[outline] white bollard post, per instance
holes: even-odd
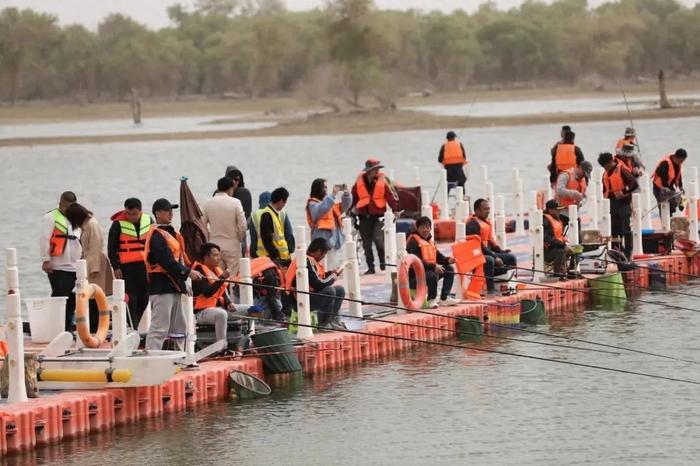
[[[17,261],[17,252],[16,248],[7,248],[6,251],[6,267],[9,269],[18,266]]]
[[[24,340],[22,328],[21,305],[20,293],[8,294],[7,301],[7,326],[6,335],[8,346],[9,379],[8,398],[7,397],[8,404],[24,402],[28,401],[25,380]],[[14,266],[12,275],[18,275],[17,268]]]
[[[428,206],[430,205],[432,200],[430,196],[430,194],[428,190],[422,190],[421,193],[421,205],[424,206]],[[430,217],[431,219],[432,217],[432,213]]]
[[[414,180],[415,186],[421,187],[420,169],[418,166],[415,166],[414,169]]]
[[[482,176],[482,181],[484,182],[488,181],[488,167],[487,165],[483,165],[481,166]]]
[[[594,190],[596,193],[595,203],[596,202],[595,210],[597,214],[596,222],[593,229],[601,229],[602,220],[604,215],[604,210],[602,205],[603,197],[603,188],[602,183],[603,171],[602,167],[595,167],[593,173]]]
[[[356,246],[354,241],[349,240],[344,243],[345,272],[348,288],[347,290],[348,298],[355,300],[361,300],[360,277]],[[354,317],[363,318],[362,304],[358,302],[351,302],[349,303],[350,315]]]
[[[440,184],[438,190],[438,195],[437,197],[440,210],[440,219],[450,219],[449,213],[448,194],[447,173],[445,169],[442,169],[441,172]]]
[[[495,199],[493,183],[487,181],[485,184],[485,189],[487,193],[486,198],[491,206],[489,215],[489,219],[493,225],[495,214]]]
[[[513,210],[515,217],[515,231],[516,235],[523,235],[525,230],[524,225],[524,213],[525,215],[523,186],[522,180],[519,178],[514,180],[513,189]]]
[[[427,217],[431,219],[431,235],[434,239],[434,228],[433,211],[431,206],[429,205],[423,205],[421,215]],[[397,252],[398,250],[398,244],[397,246]]]
[[[76,283],[75,290],[76,298],[88,286],[87,273],[87,267],[85,259],[81,259],[76,262]],[[80,348],[85,347],[81,339],[77,338],[75,344],[76,348]],[[88,327],[90,323],[89,318],[89,312],[86,316],[88,325]]]
[[[395,216],[391,209],[387,209],[384,216],[384,225],[383,229],[384,241],[384,249],[385,247],[384,256],[385,264],[395,264],[395,239],[396,233]],[[385,269],[385,276],[388,283],[391,283],[391,274],[397,270],[393,266],[387,265]]]
[[[342,220],[343,226],[343,230],[345,235],[346,241],[351,240],[352,240],[353,223],[351,218],[347,217]]]
[[[297,250],[301,249],[305,251],[307,246],[306,237],[307,239],[307,228],[302,225],[295,227],[295,237],[297,240],[295,249]]]
[[[543,226],[543,214],[542,210],[536,209],[530,219],[530,237],[533,254],[534,269],[533,276],[533,282],[540,282],[544,277],[544,249]]]
[[[689,240],[693,241],[696,243],[700,243],[700,234],[698,230],[699,227],[698,222],[698,185],[693,181],[690,186],[689,194],[690,194],[688,202],[689,216]]]
[[[554,198],[552,186],[548,175],[545,180],[545,202]]]
[[[254,305],[254,297],[251,273],[251,258],[241,258],[239,261],[239,266],[240,282],[245,283],[250,285],[239,284],[239,297],[241,306],[247,306],[249,307]],[[249,323],[250,333],[255,334],[255,320],[250,320]]]
[[[661,219],[662,231],[667,232],[671,230],[670,223],[670,206],[668,201],[659,203],[659,207],[660,215]]]
[[[456,202],[457,204],[464,201],[464,188],[461,186],[457,186],[455,189],[455,196]]]
[[[602,192],[600,190],[600,182],[595,180],[591,180],[593,181],[591,185],[587,190],[587,201],[586,206],[588,210],[590,221],[591,222],[587,225],[589,229],[597,230],[598,228],[599,212],[598,214],[599,201],[599,197],[602,196]]]
[[[653,229],[651,210],[653,206],[652,201],[652,190],[650,177],[647,173],[643,173],[638,179],[638,183],[640,187],[641,198],[640,201],[640,208],[642,211],[642,228],[647,229]]]
[[[600,217],[601,223],[600,232],[602,236],[608,238],[612,236],[611,229],[610,199],[602,199],[601,204],[601,209],[602,209]]]
[[[578,216],[578,205],[569,205],[568,208],[568,215],[569,219],[568,226],[567,238],[570,244],[579,244],[579,239]]]
[[[294,256],[297,265],[296,276],[296,288],[298,291],[296,295],[297,313],[299,326],[297,332],[297,337],[301,339],[307,339],[313,337],[313,329],[309,326],[312,324],[311,319],[310,308],[309,287],[306,251],[303,249],[296,249]]]
[[[536,210],[538,210],[538,192],[533,190],[534,191],[530,191],[530,200],[528,208],[528,215],[529,219],[528,226],[529,224],[528,231],[532,231],[532,219]]]
[[[506,218],[503,211],[499,211],[495,217],[495,238],[497,242],[500,247],[505,249],[509,246],[507,246],[506,222]]]
[[[464,239],[466,235],[466,225],[463,221],[459,221],[457,222],[456,223],[456,230],[455,241],[460,241]]]
[[[193,361],[196,350],[195,348],[197,339],[195,318],[194,313],[194,300],[193,296],[186,295],[182,295],[181,298],[182,312],[185,314],[186,324],[185,351],[188,359]],[[191,290],[191,280],[188,279],[187,288]],[[195,361],[192,365],[198,365]]]
[[[462,222],[466,221],[466,220],[469,215],[469,206],[467,202],[463,200],[457,202],[455,210],[455,222]]]
[[[396,235],[397,251],[397,265],[399,265],[405,258],[407,254],[406,247],[406,233],[399,233]],[[404,314],[407,312],[403,309],[397,309],[397,314]],[[399,302],[400,306],[398,307],[403,307],[403,302],[401,302],[399,297]],[[398,283],[398,274],[397,276],[397,285]]]
[[[642,229],[642,210],[641,193],[632,193],[632,218],[631,224],[633,240],[632,249],[632,257],[643,254]]]
[[[112,303],[111,309],[112,337],[111,346],[115,347],[127,337],[127,308],[125,300],[125,282],[121,279],[113,279],[113,291],[111,299]],[[138,323],[133,324],[138,328]]]

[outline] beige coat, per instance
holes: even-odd
[[[82,232],[80,240],[83,251],[82,259],[86,259],[89,283],[95,284],[102,288],[106,295],[112,295],[112,290],[113,272],[108,258],[105,253],[104,234],[99,222],[94,217],[90,217],[81,227]]]

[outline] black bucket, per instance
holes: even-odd
[[[665,290],[667,286],[666,277],[666,273],[657,262],[648,262],[649,288],[651,290],[658,291]]]
[[[521,303],[520,322],[527,324],[538,325],[546,323],[546,312],[544,302],[538,299],[539,300],[522,300]]]
[[[483,324],[478,317],[472,316],[461,316],[457,318],[457,335],[461,340],[470,341],[482,341],[484,332]]]
[[[293,346],[287,328],[280,328],[269,331],[254,334],[251,338],[255,347],[261,348],[261,354],[266,371],[273,374],[301,371],[302,367]]]
[[[230,372],[230,399],[242,401],[268,396],[271,392],[271,388],[262,380],[254,376],[240,371],[234,370]]]

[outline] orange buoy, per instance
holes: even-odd
[[[87,288],[82,290],[77,297],[76,304],[76,325],[78,334],[84,345],[88,348],[98,348],[106,339],[109,328],[110,320],[109,314],[110,312],[108,302],[103,290],[98,286],[94,284],[88,284]],[[89,303],[90,299],[95,299],[97,304],[99,313],[98,328],[94,337],[90,332],[88,321]]]
[[[410,310],[416,310],[421,308],[427,296],[427,288],[425,270],[421,260],[416,256],[412,254],[408,254],[401,262],[398,275],[399,293],[403,304]],[[409,285],[409,270],[413,268],[416,278],[416,292],[415,297],[411,301]]]

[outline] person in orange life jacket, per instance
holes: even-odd
[[[562,142],[556,144],[551,151],[551,162],[548,168],[550,172],[550,181],[554,187],[557,179],[560,172],[578,165],[584,161],[584,156],[580,148],[574,144],[575,134],[571,130],[564,134]]]
[[[368,268],[364,275],[375,274],[375,265],[372,244],[376,247],[381,270],[385,270],[384,243],[384,237],[382,229],[382,221],[387,205],[394,211],[398,209],[398,197],[389,179],[384,176],[379,170],[384,167],[378,160],[368,159],[365,163],[365,168],[358,176],[356,181],[352,188],[353,201],[351,208],[355,208],[359,221],[359,229]]]
[[[428,307],[435,308],[442,306],[450,306],[458,304],[459,300],[450,297],[454,280],[454,258],[445,256],[439,251],[432,241],[431,233],[431,219],[424,216],[416,220],[415,231],[407,238],[406,251],[420,258],[424,266],[428,291],[427,297],[428,301]],[[416,277],[412,268],[409,272],[409,284],[411,288],[416,288]],[[438,303],[438,282],[442,278],[443,283]]]
[[[342,272],[342,268],[326,272],[321,264],[329,249],[329,245],[323,237],[312,240],[307,248],[307,266],[309,286],[309,291],[313,293],[309,296],[311,309],[318,311],[318,326],[330,329],[343,330],[347,328],[339,316],[339,312],[346,294],[343,287],[334,283]],[[287,272],[287,286],[293,289],[296,285],[295,276],[297,268],[294,260]]]
[[[625,144],[616,149],[615,158],[618,162],[622,163],[636,178],[640,177],[643,173],[645,167],[640,158],[638,153],[633,145],[629,144]]]
[[[135,198],[129,198],[124,201],[124,209],[111,216],[112,223],[108,235],[107,253],[114,272],[115,278],[124,280],[126,293],[129,299],[128,304],[131,324],[137,328],[149,300],[147,276],[145,262],[145,245],[147,234],[155,223],[149,215],[143,213],[141,200]]]
[[[590,178],[592,170],[592,166],[590,162],[584,161],[581,164],[575,167],[561,172],[558,177],[556,188],[556,199],[561,207],[567,207],[570,205],[577,205],[579,208],[586,196],[587,183]]]
[[[662,158],[655,169],[652,176],[653,186],[653,193],[658,203],[668,201],[670,206],[670,213],[673,214],[679,206],[680,202],[680,197],[679,193],[683,191],[682,166],[688,155],[685,149],[680,148],[673,153]]]
[[[186,335],[186,317],[181,306],[181,296],[188,292],[185,281],[189,277],[194,281],[203,279],[201,274],[189,267],[188,260],[184,251],[184,242],[181,236],[171,225],[173,214],[172,210],[179,206],[171,204],[167,199],[160,198],[153,203],[152,211],[157,224],[156,228],[151,229],[146,242],[146,264],[149,282],[148,286],[152,312],[150,326],[145,345],[147,350],[161,350],[168,333]],[[184,347],[184,339],[176,339],[175,342],[181,351]]]
[[[564,235],[564,227],[565,223],[561,217],[559,207],[555,200],[548,200],[545,206],[545,210],[543,214],[544,250],[544,258],[545,262],[553,264],[554,273],[560,276],[562,280],[566,279],[568,271],[567,258],[573,254],[571,248],[567,245],[567,241]]]
[[[563,143],[564,139],[564,136],[567,132],[571,132],[572,130],[570,125],[564,125],[561,127],[560,134],[560,138],[553,146],[551,150],[556,152],[556,149],[557,145]]]
[[[447,182],[463,188],[466,181],[466,176],[464,170],[464,165],[468,163],[465,150],[461,142],[456,140],[457,136],[453,131],[449,131],[446,136],[447,141],[441,146],[438,158],[438,162],[442,164],[446,170]]]
[[[326,180],[317,178],[312,183],[306,207],[307,222],[311,230],[310,235],[311,240],[318,238],[323,238],[328,242],[329,254],[341,249],[345,238],[342,229],[342,215],[352,205],[352,195],[347,191],[341,191],[338,186],[333,187],[332,194],[328,194],[327,184]]]
[[[236,312],[236,307],[231,301],[226,291],[228,285],[226,281],[230,276],[230,272],[219,267],[221,259],[221,251],[218,245],[209,242],[202,245],[200,249],[200,257],[202,257],[202,263],[195,263],[192,268],[201,273],[204,279],[192,282],[192,288],[194,299],[194,308],[196,323],[201,324],[214,325],[216,340],[227,339],[227,332],[229,313]]]
[[[624,237],[624,247],[621,248],[628,258],[631,255],[633,238],[630,223],[632,211],[631,206],[632,193],[638,188],[638,183],[636,179],[626,166],[613,158],[612,154],[606,152],[599,154],[598,163],[604,170],[602,181],[603,191],[604,198],[610,199],[611,233],[615,238]]]
[[[466,221],[465,230],[466,235],[479,235],[482,240],[482,251],[486,261],[484,265],[484,273],[486,277],[487,287],[487,292],[491,293],[495,292],[495,276],[505,274],[509,268],[517,266],[517,258],[507,250],[503,250],[496,242],[493,235],[493,227],[489,221],[490,205],[488,201],[484,199],[477,199],[474,204],[474,214]]]
[[[39,252],[42,262],[42,270],[47,274],[50,284],[52,297],[67,297],[65,320],[65,329],[69,331],[74,330],[75,295],[73,291],[76,283],[76,265],[82,254],[82,247],[79,240],[80,230],[74,231],[72,226],[65,216],[65,212],[69,206],[77,201],[76,195],[69,190],[61,194],[57,208],[50,211],[42,217],[40,233]]]
[[[625,145],[632,145],[635,149],[637,145],[636,137],[636,133],[635,129],[631,127],[626,127],[623,138],[618,140],[615,147],[616,151],[620,149]]]

